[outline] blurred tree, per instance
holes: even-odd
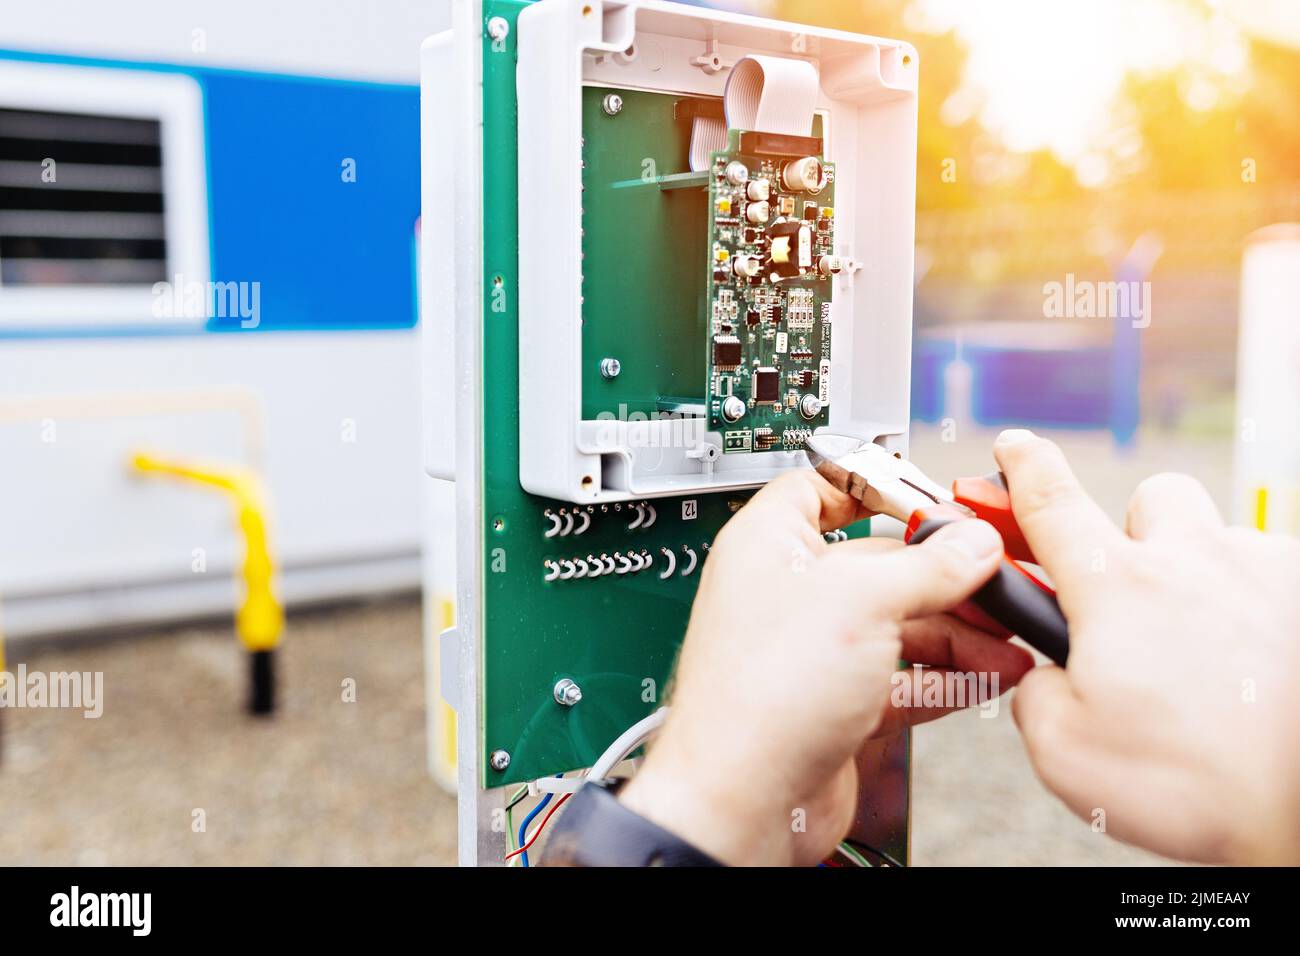
[[[1005,199],[1047,199],[1075,188],[1073,172],[1048,151],[1013,155],[982,129],[978,119],[980,103],[961,87],[966,63],[965,47],[953,29],[934,33],[918,14],[914,0],[867,0],[830,4],[817,0],[776,0],[772,15],[781,20],[904,40],[916,47],[920,61],[917,204],[920,210],[964,207]]]

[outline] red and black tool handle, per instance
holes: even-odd
[[[1009,546],[997,573],[973,595],[971,601],[991,619],[1046,655],[1058,665],[1065,666],[1069,651],[1068,625],[1053,591],[1022,568],[1014,559]],[[908,522],[905,540],[908,544],[918,544],[946,525],[970,516],[956,508],[941,505],[915,511]],[[973,508],[981,519],[989,520],[981,508]],[[991,521],[999,531],[1003,531],[996,521]],[[1027,547],[1017,549],[1027,553]]]

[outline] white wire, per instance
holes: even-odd
[[[669,709],[666,705],[634,724],[621,734],[596,761],[584,779],[586,783],[604,780],[613,769],[633,751],[651,737],[663,724],[668,714]]]

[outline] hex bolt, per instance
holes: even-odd
[[[570,707],[575,705],[582,700],[582,690],[572,679],[564,678],[556,683],[553,693],[557,704]]]
[[[607,379],[617,378],[621,371],[621,364],[618,359],[611,357],[606,357],[601,360],[600,367],[600,371],[603,377]]]
[[[498,749],[491,752],[489,762],[492,769],[496,771],[504,771],[509,767],[511,760],[510,755],[506,750]]]
[[[510,27],[508,22],[505,18],[498,16],[491,17],[487,24],[487,31],[490,38],[496,41],[502,41],[507,37],[510,31]]]
[[[607,115],[614,116],[621,112],[623,108],[624,102],[621,96],[616,93],[607,93],[602,100],[602,108]]]

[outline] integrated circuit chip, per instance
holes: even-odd
[[[714,338],[713,357],[713,363],[716,369],[733,371],[739,367],[742,361],[742,348],[741,343],[735,335],[719,335]]]

